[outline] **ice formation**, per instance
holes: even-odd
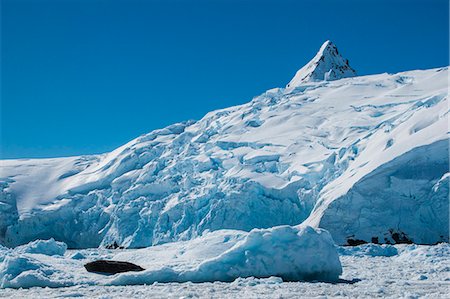
[[[109,153],[68,158],[1,160],[0,181],[0,245],[17,246],[40,238],[61,240],[71,248],[106,246],[116,243],[127,248],[137,248],[174,241],[189,240],[209,231],[232,229],[247,231],[275,226],[304,224],[327,229],[338,244],[358,244],[362,242],[395,243],[411,242],[429,244],[449,240],[448,102],[447,88],[448,68],[443,68],[354,77],[355,73],[331,43],[327,41],[312,61],[296,75],[287,88],[271,89],[244,105],[210,112],[199,120],[175,124],[139,137]]]
[[[127,273],[119,276],[111,281],[111,284],[138,284],[160,282],[185,282],[226,281],[230,282],[240,277],[267,277],[276,276],[281,278],[285,281],[309,281],[313,280],[324,281],[337,281],[342,270],[338,255],[331,236],[325,230],[316,230],[310,227],[298,228],[287,226],[281,226],[268,229],[256,229],[251,231],[227,250],[219,247],[223,252],[205,260],[205,255],[211,255],[208,243],[211,238],[216,238],[220,233],[202,238],[204,242],[201,246],[202,250],[196,250],[203,255],[198,257],[192,251],[191,241],[187,242],[187,251],[181,251],[181,255],[195,256],[194,260],[203,258],[204,260],[191,268],[175,265],[175,268],[167,266],[167,261],[162,268],[152,269],[138,273]],[[138,260],[133,253],[125,254],[119,255],[119,258],[130,260]],[[152,257],[152,246],[138,255]],[[176,242],[168,245],[173,247]],[[150,268],[155,266],[149,263]],[[223,241],[229,241],[225,237]]]
[[[6,271],[11,279],[0,292],[2,298],[70,298],[77,297],[102,298],[106,296],[116,298],[133,298],[137,297],[156,298],[188,297],[211,298],[296,298],[300,296],[310,298],[336,297],[343,298],[448,298],[448,274],[450,266],[450,246],[447,242],[431,246],[414,244],[386,245],[367,244],[354,247],[338,247],[343,270],[339,283],[328,283],[317,281],[311,283],[299,282],[284,282],[281,277],[272,276],[267,278],[239,277],[232,282],[178,283],[165,283],[155,282],[150,285],[146,284],[147,277],[124,277],[122,282],[131,281],[135,283],[141,281],[143,285],[120,285],[122,275],[106,276],[86,272],[83,266],[85,262],[97,259],[130,259],[139,264],[145,264],[149,271],[160,269],[165,265],[178,273],[184,270],[195,269],[202,261],[219,256],[245,238],[245,232],[221,230],[209,233],[196,239],[154,246],[144,249],[127,249],[118,254],[117,250],[95,249],[69,250],[64,257],[39,254],[27,254],[27,259],[31,259],[38,267],[34,270],[24,267],[16,268],[15,265],[30,265],[8,262]],[[4,250],[12,250],[0,247],[0,276],[5,270],[1,257]],[[69,257],[75,255],[84,256],[83,260],[73,260]],[[66,287],[29,287],[30,286],[68,286]],[[20,276],[27,279],[15,279]],[[114,287],[109,286],[114,282]]]
[[[101,258],[98,253],[89,255],[78,252],[74,260],[74,254],[64,256],[54,255],[55,240],[37,241],[14,249],[0,248],[0,288],[13,288],[41,286],[56,287],[84,284],[115,285],[148,284],[156,282],[196,282],[223,281],[230,282],[240,277],[254,277],[265,278],[275,276],[286,281],[337,281],[342,270],[337,251],[329,233],[323,230],[303,227],[280,226],[268,229],[255,229],[249,232],[226,230],[207,233],[203,236],[187,241],[170,243],[137,250],[128,250],[109,257],[117,261],[126,261],[135,263],[144,267],[147,271],[122,273],[111,276],[88,273],[83,266],[87,261]],[[25,251],[20,248],[35,248],[38,242],[40,250]]]
[[[24,245],[14,248],[15,252],[23,254],[26,253],[39,254],[62,256],[64,255],[67,249],[67,245],[65,243],[56,241],[52,238],[48,240],[36,240]]]
[[[57,260],[62,258],[68,246],[65,243],[57,242],[53,239],[47,240],[37,240],[25,245],[19,246],[13,249],[9,249],[4,247],[0,247],[0,288],[4,288],[8,287],[15,288],[25,288],[38,286],[43,287],[58,287],[71,285],[74,283],[73,278],[69,271],[65,271],[61,269],[55,268],[54,264],[58,264]]]

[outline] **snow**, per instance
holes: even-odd
[[[328,81],[357,76],[356,75],[356,71],[350,67],[348,60],[343,58],[339,53],[336,46],[331,41],[327,40],[321,47],[318,52],[312,60],[298,71],[291,81],[287,84],[286,88],[291,89],[308,82],[315,81]]]
[[[14,249],[15,252],[20,253],[31,253],[35,254],[56,255],[63,256],[67,249],[67,245],[65,243],[56,241],[52,238],[48,240],[36,240],[25,245],[19,246]]]
[[[73,282],[68,280],[72,277],[61,271],[56,269],[50,265],[40,261],[32,257],[13,254],[11,255],[7,255],[2,263],[2,267],[0,269],[0,287],[5,288],[19,288],[42,287],[60,287],[73,285]]]
[[[151,269],[144,272],[124,274],[112,280],[111,284],[150,284],[156,282],[183,282],[232,281],[240,277],[264,277],[277,276],[286,281],[313,280],[328,281],[337,281],[339,276],[342,272],[338,256],[331,237],[326,231],[313,229],[309,227],[298,229],[287,226],[281,226],[269,229],[256,229],[251,231],[241,240],[237,242],[230,248],[218,255],[203,261],[191,269],[179,268],[178,259],[174,270],[166,261],[163,268]],[[130,261],[139,260],[133,255],[123,254],[115,257],[121,260]],[[145,256],[152,256],[153,246],[143,250]],[[211,247],[202,242],[203,251],[209,251]],[[188,249],[187,253],[182,251],[181,255],[192,254]],[[154,263],[148,263],[144,266],[153,267]],[[202,258],[206,257],[202,253]],[[195,260],[200,257],[196,256]]]
[[[295,298],[299,296],[310,298],[373,298],[377,297],[390,298],[447,298],[450,285],[449,271],[450,267],[450,246],[447,242],[433,246],[419,245],[383,245],[369,244],[353,247],[339,247],[340,256],[343,272],[339,283],[312,282],[287,282],[278,277],[258,278],[252,277],[238,278],[231,282],[179,283],[166,283],[156,282],[149,285],[138,285],[110,286],[99,283],[98,277],[109,279],[111,277],[92,274],[92,280],[82,279],[82,275],[89,276],[81,264],[93,258],[110,258],[117,255],[143,257],[149,255],[141,255],[146,249],[121,250],[119,254],[112,250],[91,249],[81,250],[69,250],[63,260],[67,272],[72,272],[76,280],[76,285],[57,288],[49,288],[37,287],[16,289],[8,287],[1,290],[0,296],[6,298],[18,297],[33,298],[74,297],[105,298],[129,297],[176,298],[186,297],[201,298],[237,298]],[[72,263],[70,257],[78,251],[90,259]],[[51,263],[47,261],[47,265],[52,265],[53,269],[57,269],[61,263],[60,257],[54,256]],[[387,248],[396,249],[396,254],[373,254],[375,249],[387,252]],[[214,231],[216,241],[225,236],[230,235],[229,231],[222,234]],[[159,245],[161,251],[166,250],[169,244]],[[187,243],[178,242],[180,251]],[[43,259],[44,255],[32,254],[37,259]],[[156,250],[152,252],[155,256],[154,260],[158,261]]]
[[[208,233],[201,237],[188,241],[171,243],[130,251],[124,251],[109,257],[115,260],[126,261],[138,264],[146,270],[141,272],[133,272],[110,276],[106,276],[85,272],[83,264],[99,258],[98,252],[78,252],[61,256],[61,250],[65,251],[66,245],[52,240],[45,241],[39,240],[13,249],[1,248],[3,258],[0,265],[0,287],[5,288],[56,287],[68,286],[78,284],[121,285],[150,284],[156,282],[199,282],[220,281],[231,282],[240,277],[257,277],[262,278],[276,276],[286,281],[312,280],[325,281],[337,281],[342,270],[338,255],[331,237],[326,231],[309,227],[300,227],[281,226],[268,229],[255,229],[249,232],[225,230]]]
[[[39,286],[40,287],[60,287],[74,284],[68,281],[70,274],[54,268],[51,264],[47,263],[48,258],[42,256],[49,256],[60,257],[64,255],[68,246],[62,242],[58,242],[53,239],[47,240],[36,240],[25,245],[19,246],[13,249],[9,249],[4,247],[0,247],[0,288],[26,288]]]
[[[178,241],[190,240],[209,232],[226,229],[248,231],[283,225],[307,225],[328,230],[336,243],[342,245],[356,242],[433,244],[449,240],[449,226],[448,111],[448,67],[357,77],[332,43],[326,42],[317,55],[308,65],[308,79],[293,82],[288,88],[271,89],[246,104],[210,112],[198,121],[187,121],[145,134],[110,152],[100,155],[47,159],[2,160],[0,170],[0,244],[13,247],[38,239],[53,239],[65,242],[69,248],[104,247],[115,243],[126,248],[138,248]]]
[[[343,256],[369,256],[373,257],[380,256],[389,257],[397,255],[398,251],[396,247],[392,245],[381,245],[370,243],[368,244],[364,244],[359,246],[355,246],[339,247],[338,250],[339,254]]]
[[[406,234],[411,242],[432,244],[441,241],[448,241],[448,231],[449,211],[448,206],[449,182],[448,178],[441,179],[442,174],[448,173],[448,140],[443,140],[422,147],[418,147],[383,165],[379,166],[368,175],[362,178],[343,195],[333,194],[333,201],[324,210],[323,207],[328,204],[325,200],[322,204],[317,206],[317,210],[313,211],[306,223],[320,215],[320,222],[318,226],[329,228],[336,242],[343,244],[349,235],[354,239],[370,241],[374,238],[383,243],[396,243],[394,233]],[[344,174],[343,176],[327,187],[331,189],[335,186],[341,189],[343,185],[336,186],[339,182],[349,184],[355,176],[349,177]],[[371,163],[380,163],[383,158],[373,153]],[[343,222],[341,218],[345,218],[346,227],[337,228],[336,226]],[[386,232],[386,226],[390,227],[391,231]],[[347,213],[350,208],[354,213]],[[436,182],[443,182],[437,186]],[[370,198],[370,203],[365,199]],[[378,222],[381,218],[384,222]]]

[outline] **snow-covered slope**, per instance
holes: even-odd
[[[303,223],[328,229],[337,243],[343,244],[362,241],[435,243],[448,240],[449,182],[448,155],[448,103],[447,88],[448,68],[347,78],[330,81],[318,81],[329,69],[316,67],[307,81],[293,79],[289,88],[270,89],[247,104],[211,112],[200,120],[175,124],[142,136],[107,154],[53,159],[1,160],[0,227],[0,244],[15,246],[39,238],[47,239],[51,237],[65,242],[71,247],[93,247],[115,243],[128,247],[142,247],[177,240],[188,240],[209,230],[266,228],[284,224],[295,225]],[[308,65],[314,64],[318,56],[341,67],[343,61],[328,41]],[[354,71],[332,72],[334,79],[351,76]]]

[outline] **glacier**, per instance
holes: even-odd
[[[309,64],[300,70],[286,87],[270,89],[246,104],[210,112],[198,121],[185,121],[143,135],[108,153],[63,158],[0,160],[0,245],[14,247],[39,239],[54,239],[66,243],[69,248],[107,247],[113,244],[128,248],[138,248],[178,241],[186,241],[219,230],[249,231],[284,225],[299,225],[327,229],[337,244],[384,243],[407,243],[430,244],[449,241],[449,192],[448,67],[388,74],[358,76],[334,45],[328,40]]]

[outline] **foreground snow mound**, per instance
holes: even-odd
[[[69,273],[72,271],[66,271],[55,266],[65,253],[67,245],[61,242],[57,242],[53,239],[49,240],[37,240],[28,244],[12,249],[4,247],[0,247],[0,288],[26,288],[39,286],[40,287],[56,287],[69,286],[74,284],[73,276]]]
[[[19,246],[13,249],[0,246],[0,288],[4,288],[8,287],[15,288],[25,288],[38,286],[43,287],[55,287],[68,286],[74,284],[71,280],[71,275],[62,270],[55,269],[52,265],[45,261],[51,256],[60,257],[64,255],[68,246],[62,242],[58,242],[53,239],[47,240],[37,240],[25,245]],[[41,259],[36,257],[41,255]]]
[[[112,280],[110,284],[147,284],[155,282],[184,282],[188,281],[197,282],[224,281],[229,282],[239,277],[253,277],[264,278],[272,276],[276,276],[288,281],[310,280],[331,281],[337,281],[342,270],[338,255],[332,239],[328,232],[320,229],[314,229],[310,227],[298,228],[287,226],[282,226],[269,229],[256,229],[249,232],[247,236],[232,247],[215,258],[204,261],[193,269],[181,270],[168,267],[136,273],[130,273],[122,274]]]
[[[47,264],[27,255],[8,254],[0,265],[0,288],[18,288],[41,287],[56,287],[69,286],[74,284],[74,282],[71,275],[63,271],[56,269],[51,265]]]
[[[50,256],[54,255],[63,256],[67,249],[67,245],[65,243],[56,241],[52,238],[48,240],[37,240],[21,246],[18,246],[14,251],[18,253],[28,253],[39,254],[50,255]]]
[[[251,231],[245,239],[217,258],[202,263],[193,275],[199,280],[210,279],[224,281],[231,281],[238,277],[264,277],[277,276],[286,281],[313,280],[330,281],[336,281],[342,272],[340,261],[332,239],[327,231],[305,227],[300,229],[287,226],[281,226],[269,229],[256,229]]]
[[[256,229],[249,232],[226,230],[212,232],[191,240],[164,244],[143,249],[123,251],[113,256],[113,250],[87,250],[83,252],[76,252],[86,258],[74,259],[72,251],[63,256],[50,254],[55,250],[49,244],[54,244],[54,241],[38,241],[13,249],[0,247],[0,288],[58,287],[82,284],[114,285],[147,284],[155,282],[204,282],[223,281],[230,282],[240,277],[266,278],[276,276],[273,280],[307,280],[336,281],[342,272],[338,254],[331,237],[325,230],[302,227],[279,226],[271,229]],[[131,272],[109,276],[86,272],[84,266],[86,262],[100,259],[108,259],[132,262],[148,270],[140,272]],[[24,250],[28,248],[38,248],[37,244],[47,244],[48,250]]]
[[[20,288],[43,287],[62,287],[71,286],[77,284],[93,284],[95,280],[92,276],[86,275],[81,270],[83,266],[82,262],[72,260],[65,256],[67,244],[51,239],[49,240],[37,240],[25,245],[19,246],[13,249],[0,246],[0,288]]]

